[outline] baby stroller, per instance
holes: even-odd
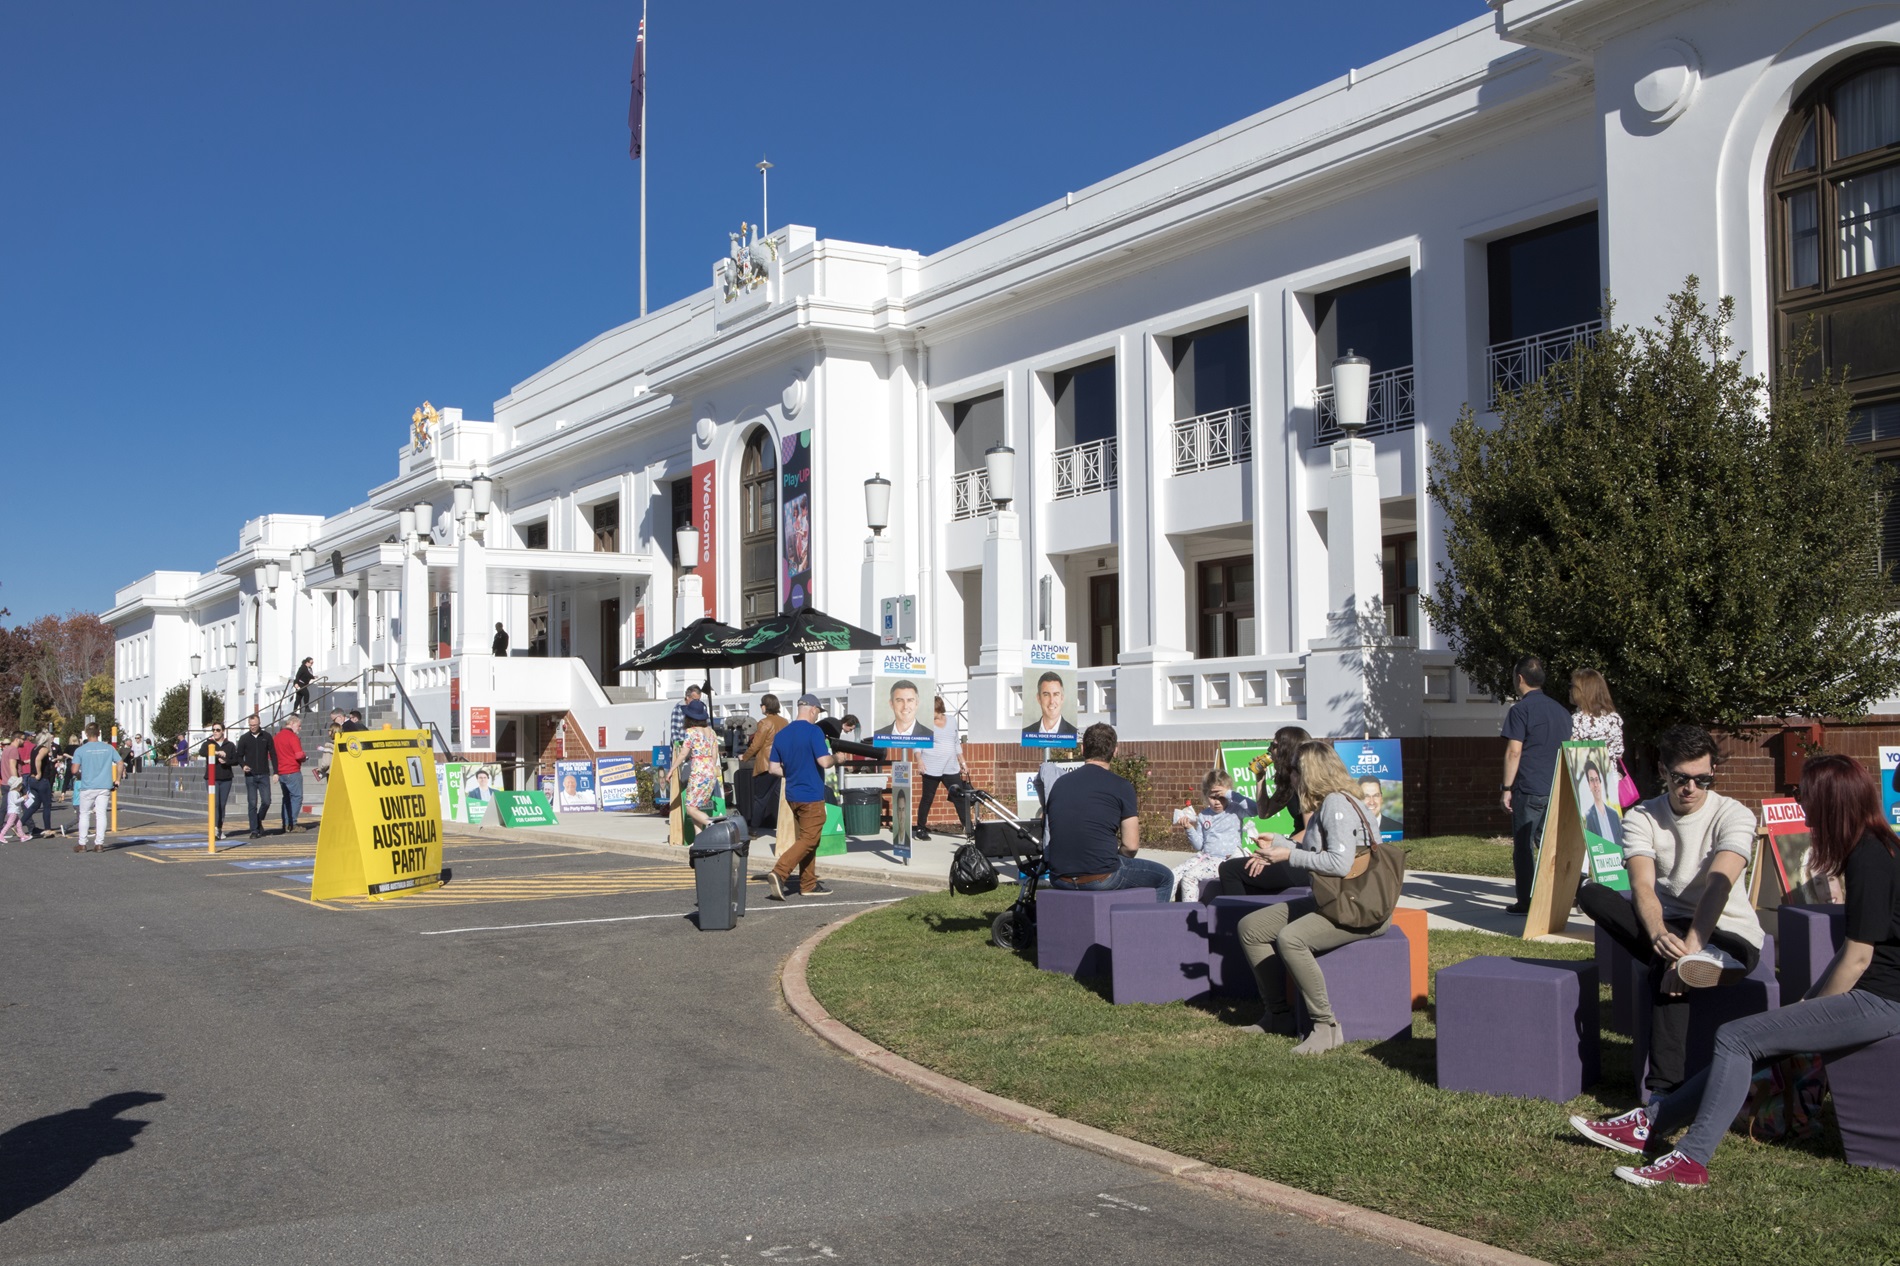
[[[967,786],[963,789],[975,821],[973,841],[958,848],[951,865],[951,887],[962,894],[971,895],[994,890],[998,886],[997,861],[1007,861],[1017,869],[1018,896],[1014,903],[994,919],[991,935],[992,943],[1007,950],[1027,952],[1034,948],[1036,929],[1036,890],[1047,875],[1043,859],[1043,819],[1024,821],[1016,817],[1000,800],[983,790]],[[984,822],[982,812],[986,808],[997,820]]]

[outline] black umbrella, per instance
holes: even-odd
[[[726,649],[739,657],[727,663],[754,663],[787,655],[797,656],[801,666],[801,693],[805,687],[805,657],[810,653],[883,649],[885,644],[878,635],[808,607],[778,614],[738,631],[726,644]]]
[[[770,655],[746,657],[727,651],[726,644],[741,635],[741,631],[708,617],[695,621],[664,640],[620,665],[618,671],[654,671],[677,668],[739,667],[774,657]]]

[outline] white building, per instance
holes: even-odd
[[[1080,643],[1086,712],[1142,742],[1262,735],[1281,724],[1410,735],[1495,734],[1498,709],[1461,679],[1414,597],[1444,555],[1424,476],[1428,451],[1468,400],[1483,410],[1493,380],[1522,380],[1588,332],[1606,286],[1625,320],[1648,321],[1688,273],[1739,302],[1735,338],[1754,365],[1768,365],[1791,322],[1818,315],[1827,357],[1854,365],[1863,440],[1900,453],[1900,4],[1820,0],[1493,0],[1496,11],[930,256],[781,228],[704,291],[600,336],[524,380],[481,422],[447,409],[427,449],[400,448],[393,478],[330,518],[274,515],[244,525],[237,550],[203,574],[159,572],[121,590],[107,618],[120,632],[123,715],[142,719],[200,654],[205,684],[247,701],[278,688],[305,653],[332,679],[383,665],[456,748],[533,759],[562,715],[585,745],[625,751],[654,743],[667,708],[614,666],[689,618],[700,580],[709,613],[740,625],[786,602],[781,456],[808,436],[815,605],[873,628],[878,597],[916,594],[921,647],[935,654],[979,741],[1008,742],[1019,721],[1018,654],[1031,635]],[[1362,441],[1333,444],[1328,367],[1349,346],[1373,360],[1371,421]],[[839,653],[809,665],[817,691],[869,715],[861,657]],[[479,540],[448,518],[454,487],[484,474],[494,490]],[[1382,597],[1394,639],[1378,650],[1370,706],[1355,618]],[[1015,451],[1009,511],[994,514],[983,454],[999,443]],[[868,535],[863,483],[880,474],[895,484],[888,532]],[[689,518],[701,529],[698,578],[675,567],[675,528]],[[400,539],[399,512],[425,503],[438,528],[418,543]],[[729,705],[751,684],[734,670],[715,679]],[[488,653],[497,620],[512,638],[507,659]],[[493,711],[489,736],[471,735],[471,708]],[[305,546],[319,564],[292,574]]]

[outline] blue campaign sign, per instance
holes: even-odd
[[[1881,787],[1886,818],[1889,824],[1900,827],[1900,746],[1884,746],[1880,750]]]
[[[670,799],[670,773],[672,766],[672,749],[670,743],[653,746],[651,753],[651,765],[653,772],[656,804],[667,804]]]
[[[1361,800],[1384,841],[1397,841],[1403,839],[1403,801],[1404,789],[1400,740],[1395,739],[1373,740],[1336,740],[1333,745],[1349,773],[1360,782]]]
[[[232,867],[245,870],[285,870],[313,866],[315,859],[310,857],[297,858],[265,859],[229,862]]]

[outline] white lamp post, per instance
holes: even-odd
[[[889,510],[892,487],[891,481],[878,474],[864,481],[864,489],[867,523],[874,536],[880,536],[889,525]]]
[[[280,564],[274,561],[267,561],[264,567],[264,577],[266,589],[274,595],[278,587],[281,576]]]
[[[465,523],[471,510],[473,495],[473,486],[465,481],[453,485],[452,494],[453,516],[456,521]]]
[[[417,537],[423,539],[430,537],[434,520],[434,514],[433,507],[426,501],[417,503],[413,509],[414,530]]]
[[[676,530],[676,554],[680,567],[690,573],[696,566],[699,547],[699,533],[697,529],[687,526]]]
[[[414,549],[417,543],[416,520],[414,511],[410,509],[402,509],[398,515],[398,535],[405,549]]]
[[[1006,510],[1013,498],[1015,463],[1015,451],[1010,447],[1000,443],[986,449],[985,458],[989,479],[989,498],[997,510]]]
[[[1355,439],[1367,420],[1371,366],[1369,359],[1356,355],[1350,347],[1345,355],[1335,360],[1332,366],[1335,414],[1339,427],[1347,440]]]
[[[473,511],[478,520],[485,519],[492,509],[493,479],[484,473],[476,475],[471,482]]]
[[[194,654],[189,657],[191,679],[189,687],[187,729],[188,737],[202,728],[202,691],[200,677],[203,667],[203,657],[199,654]]]

